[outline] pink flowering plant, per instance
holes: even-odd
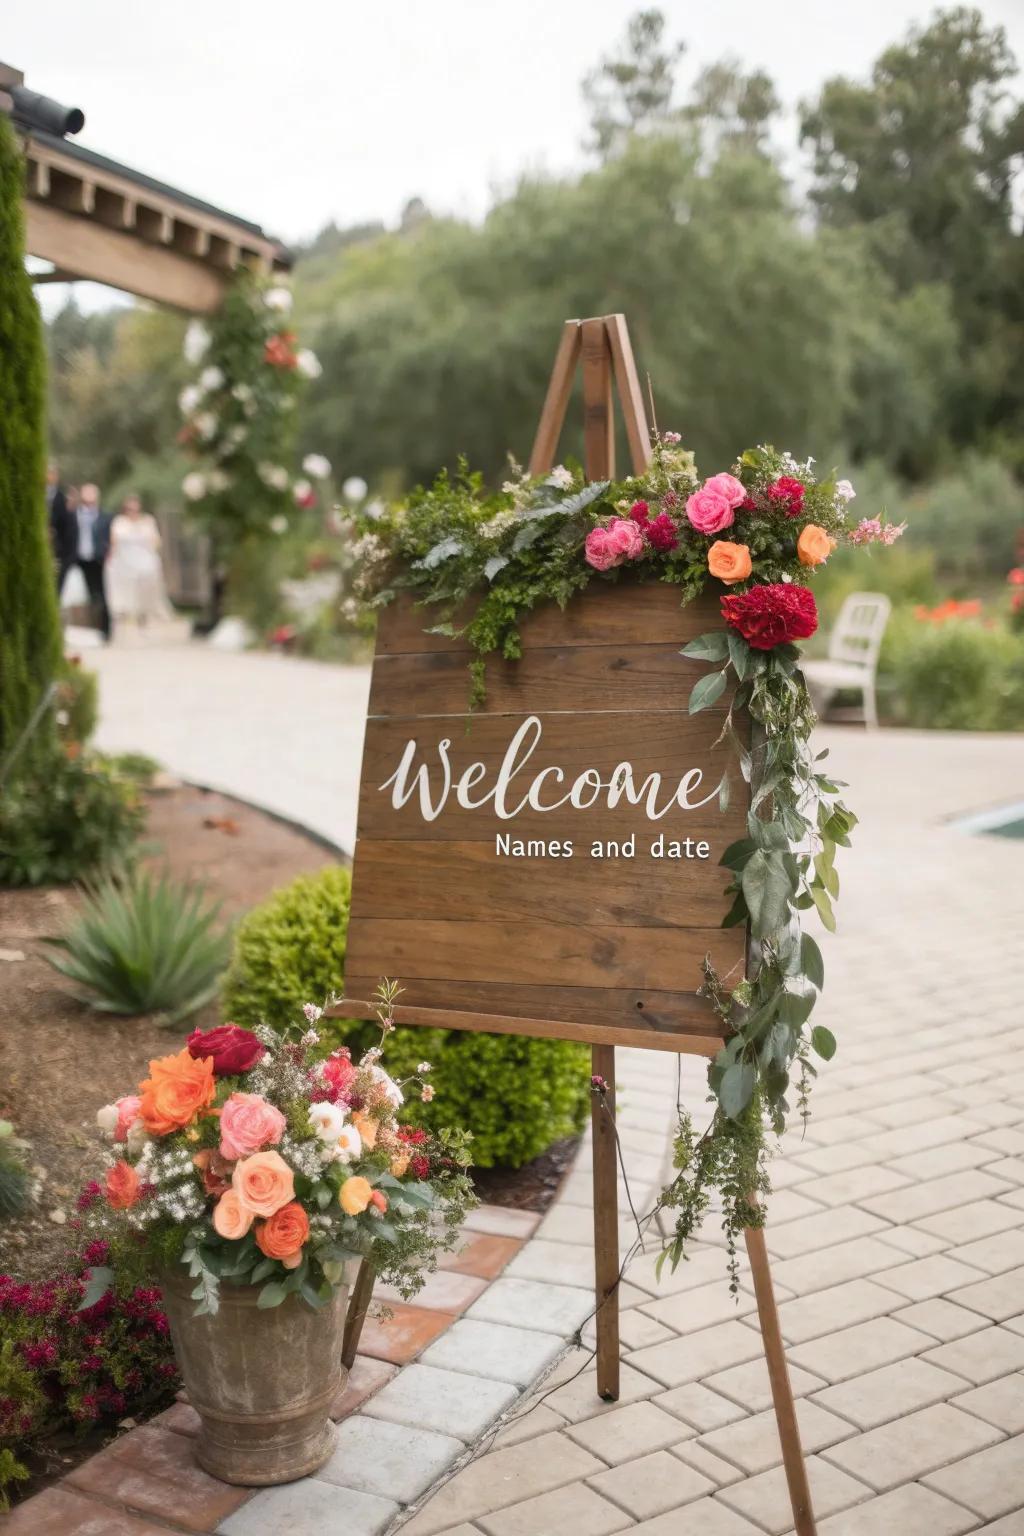
[[[665,1253],[676,1265],[718,1190],[735,1286],[737,1238],[744,1227],[762,1223],[768,1138],[782,1130],[791,1107],[805,1111],[816,1058],[829,1060],[837,1045],[827,1027],[810,1022],[825,976],[815,938],[801,931],[801,913],[813,909],[831,930],[839,887],[834,861],[857,821],[841,799],[842,788],[809,747],[815,717],[799,665],[799,643],[815,634],[819,614],[809,582],[839,544],[892,544],[904,531],[880,515],[854,521],[852,482],[767,445],[745,450],[729,468],[703,477],[676,432],[655,436],[645,474],[592,485],[564,465],[536,479],[515,468],[499,492],[491,494],[465,468],[364,521],[359,530],[365,557],[355,590],[373,607],[407,590],[424,606],[424,628],[463,640],[473,652],[471,705],[484,697],[488,656],[519,657],[521,618],[544,601],[566,605],[592,582],[631,582],[627,601],[638,601],[637,584],[655,580],[677,586],[683,605],[708,588],[718,596],[722,625],[690,641],[681,654],[709,668],[690,688],[687,704],[691,715],[723,701],[721,740],[732,746],[752,801],[745,834],[723,852],[731,904],[723,924],[746,926],[759,961],[754,974],[729,988],[707,961],[700,991],[723,1024],[724,1044],[708,1070],[716,1110],[710,1126],[700,1137],[682,1114],[676,1148],[677,1173],[660,1202],[678,1214]],[[718,805],[725,811],[732,792],[728,773],[721,780]],[[744,717],[757,722],[753,742]]]
[[[468,1176],[468,1136],[450,1129],[431,1133],[398,1119],[401,1108],[434,1097],[426,1061],[410,1079],[395,1081],[381,1065],[398,987],[385,981],[379,990],[380,1043],[354,1061],[347,1047],[325,1050],[317,1026],[323,1010],[307,1003],[303,1022],[284,1035],[263,1026],[251,1031],[232,1024],[191,1034],[183,1050],[153,1062],[138,1090],[101,1109],[96,1119],[110,1146],[101,1198],[90,1203],[85,1219],[90,1236],[104,1251],[92,1267],[83,1307],[95,1306],[109,1293],[115,1274],[136,1273],[157,1278],[179,1262],[188,1267],[197,1314],[217,1312],[220,1282],[259,1287],[257,1306],[272,1308],[294,1293],[314,1309],[326,1303],[351,1259],[369,1258],[381,1280],[395,1284],[404,1297],[414,1294],[453,1238],[473,1198]]]

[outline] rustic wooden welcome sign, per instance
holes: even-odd
[[[564,612],[550,604],[522,624],[523,658],[488,666],[487,697],[478,712],[468,713],[470,652],[452,640],[424,633],[424,611],[400,602],[381,613],[367,722],[346,969],[346,993],[368,1001],[382,975],[399,977],[404,991],[396,1015],[401,1021],[681,1050],[701,1049],[719,1027],[708,1003],[696,995],[707,953],[721,975],[744,970],[745,929],[722,929],[729,873],[718,864],[726,845],[745,834],[746,790],[724,744],[715,746],[725,709],[687,714],[689,692],[704,668],[679,656],[681,647],[717,622],[711,598],[681,608],[678,591],[655,583],[625,589],[594,584]],[[730,768],[737,782],[728,812],[719,811],[720,783]]]
[[[699,991],[705,955],[732,982],[746,971],[747,929],[721,926],[730,904],[721,853],[745,832],[751,796],[719,736],[728,700],[690,717],[689,692],[704,669],[679,654],[684,644],[721,622],[712,596],[681,607],[679,593],[663,583],[592,584],[563,612],[549,603],[522,622],[522,659],[488,664],[485,704],[469,713],[470,651],[449,638],[424,633],[432,618],[406,599],[380,614],[364,750],[346,963],[346,997],[329,1011],[343,1017],[373,1016],[376,985],[388,975],[405,989],[394,1012],[399,1023],[580,1040],[592,1044],[593,1073],[604,1086],[593,1100],[597,1387],[607,1400],[619,1394],[618,1286],[620,1282],[615,1121],[615,1045],[714,1055],[722,1044],[723,1026]],[[551,470],[578,363],[583,362],[585,473],[590,480],[614,478],[612,376],[617,384],[635,473],[646,470],[651,450],[641,394],[623,316],[566,322],[530,463],[534,476]],[[762,1227],[745,1232],[796,1531],[813,1536],[815,1527]],[[344,1359],[351,1364],[374,1281],[365,1261],[350,1300]],[[720,785],[732,772],[728,809],[720,810]]]

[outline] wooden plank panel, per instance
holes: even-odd
[[[670,941],[660,929],[589,925],[585,927],[534,921],[498,922],[386,919],[351,917],[347,942],[347,966],[354,975],[381,973],[400,978],[404,986],[420,979],[462,980],[499,985],[641,988],[669,990],[698,984],[704,958],[736,943],[730,932],[717,927],[677,929]]]
[[[594,580],[582,596],[576,597],[563,612],[556,603],[546,603],[522,620],[521,636],[524,653],[535,647],[595,645],[684,644],[706,630],[722,627],[719,601],[724,589],[717,584],[690,603],[682,606],[679,590],[662,582],[640,580],[626,571],[616,580]],[[426,627],[439,623],[443,616],[434,604],[417,606],[406,593],[382,610],[378,620],[377,651],[381,655],[451,649],[453,641],[448,637],[423,633]],[[473,616],[472,606],[454,621],[458,624]]]
[[[723,1028],[706,1001],[693,994],[666,993],[648,989],[588,988],[513,985],[497,988],[469,982],[420,980],[402,983],[406,989],[395,1012],[400,1022],[420,1023],[445,1028],[483,1028],[498,1033],[517,1033],[658,1048],[687,1037],[709,1041],[723,1038]],[[365,999],[362,1005],[344,1004],[337,1009],[340,1017],[373,1017],[372,997],[381,977],[350,973],[346,979],[346,997]]]
[[[412,920],[434,918],[450,921],[516,922],[528,911],[533,917],[568,924],[618,925],[661,929],[714,926],[729,903],[724,891],[732,875],[704,860],[698,878],[693,859],[652,859],[641,850],[641,837],[636,858],[595,859],[582,849],[570,862],[559,858],[513,858],[496,856],[494,841],[467,842],[360,839],[355,856],[354,877],[359,894],[359,913],[365,917],[388,918],[398,912]]]
[[[496,1035],[531,1035],[547,1040],[578,1040],[582,1043],[639,1045],[646,1051],[681,1051],[689,1055],[715,1055],[722,1047],[722,1034],[711,1034],[718,1020],[704,1020],[708,1028],[702,1030],[702,1020],[695,1018],[676,1029],[630,1028],[634,1020],[596,1021],[596,1015],[588,1014],[584,1021],[567,1018],[537,1018],[530,1014],[489,1014],[479,1011],[479,991],[464,1011],[443,1006],[436,1008],[405,1006],[401,1000],[394,1013],[399,1025],[425,1025],[429,1029],[466,1029]],[[375,1007],[370,999],[377,982],[369,977],[355,977],[352,992],[323,1011],[332,1018],[371,1018]],[[540,1004],[548,994],[548,988],[533,988]],[[453,983],[455,992],[469,992],[467,983]],[[596,993],[598,1009],[610,994]],[[425,989],[434,983],[417,983]],[[363,995],[356,996],[356,984]]]
[[[418,794],[398,810],[392,806],[392,790],[381,788],[395,772],[411,739],[418,744],[412,770],[429,763],[431,805],[437,805],[442,787],[439,740],[446,740],[453,785],[472,764],[483,763],[485,771],[472,793],[478,801],[491,787],[523,716],[487,715],[424,721],[391,719],[372,721],[367,731],[360,791],[359,837],[469,841],[480,841],[502,831],[524,838],[621,839],[635,831],[639,843],[644,835],[710,840],[714,864],[728,843],[744,834],[746,815],[735,761],[726,745],[709,754],[708,739],[716,727],[703,716],[622,712],[544,715],[538,746],[511,780],[506,809],[515,809],[525,798],[535,775],[548,766],[563,773],[561,782],[554,771],[545,782],[538,804],[551,804],[566,794],[576,777],[591,768],[606,786],[620,763],[633,763],[636,788],[655,772],[663,776],[655,808],[665,807],[688,768],[698,768],[704,777],[691,785],[691,803],[712,794],[727,771],[737,792],[727,813],[719,813],[716,798],[698,810],[673,809],[657,821],[649,821],[643,807],[624,798],[612,809],[606,791],[590,809],[567,807],[545,811],[527,807],[507,821],[496,816],[492,800],[476,809],[462,808],[451,791],[444,808],[433,822],[423,818]]]
[[[530,476],[539,476],[552,468],[573,385],[581,344],[581,325],[579,320],[572,319],[565,321],[529,462]]]
[[[488,663],[486,697],[476,714],[507,712],[586,711],[621,710],[686,712],[691,689],[708,667],[680,655],[679,644],[658,645],[615,645],[532,648],[521,661],[492,660]],[[471,651],[451,648],[418,654],[382,655],[374,662],[369,709],[370,716],[466,714],[470,689]],[[715,712],[723,715],[729,699],[725,696]]]

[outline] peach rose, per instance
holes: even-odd
[[[400,1179],[404,1176],[408,1169],[411,1158],[411,1154],[407,1150],[396,1153],[392,1158],[389,1167],[389,1172],[392,1177]]]
[[[228,1188],[221,1196],[214,1207],[212,1220],[215,1231],[222,1237],[229,1240],[241,1239],[249,1230],[254,1220],[253,1213],[244,1206],[234,1188]]]
[[[231,1094],[223,1106],[220,1117],[220,1152],[223,1157],[232,1160],[247,1156],[269,1145],[275,1145],[281,1141],[286,1125],[285,1117],[281,1111],[257,1094],[236,1091]]]
[[[347,1179],[341,1186],[339,1193],[339,1202],[347,1215],[358,1215],[366,1210],[371,1201],[373,1190],[367,1179],[360,1176],[354,1176]]]
[[[379,1127],[378,1120],[358,1112],[352,1115],[352,1122],[359,1134],[364,1149],[372,1150],[376,1143]]]
[[[752,566],[749,548],[744,544],[718,540],[711,545],[708,554],[708,568],[711,575],[730,585],[747,579],[751,575]]]
[[[140,1180],[135,1168],[124,1160],[120,1160],[107,1170],[106,1179],[106,1192],[109,1203],[114,1209],[127,1210],[137,1203],[140,1196]]]
[[[301,1250],[309,1235],[309,1219],[303,1207],[295,1200],[280,1209],[266,1221],[258,1224],[255,1235],[257,1246],[266,1257],[280,1260],[287,1268],[295,1268],[301,1260]]]
[[[370,1198],[370,1205],[383,1215],[388,1210],[388,1202],[386,1197],[381,1190],[374,1190]]]
[[[825,562],[835,547],[836,542],[820,526],[808,523],[802,530],[797,541],[797,552],[800,563],[809,567],[815,567]]]
[[[232,1186],[242,1205],[255,1216],[269,1217],[294,1198],[294,1174],[277,1151],[263,1151],[236,1162],[232,1177]]]
[[[212,1059],[194,1060],[186,1049],[176,1054],[150,1061],[150,1077],[140,1085],[140,1114],[146,1129],[152,1135],[161,1136],[183,1128],[213,1101],[215,1090]]]

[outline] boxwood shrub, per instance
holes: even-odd
[[[586,1047],[567,1042],[400,1026],[387,1046],[388,1067],[398,1078],[414,1072],[420,1060],[430,1060],[437,1097],[431,1105],[413,1104],[410,1115],[422,1124],[459,1125],[474,1133],[473,1154],[477,1166],[519,1166],[542,1153],[552,1142],[582,1127],[589,1103],[589,1055]],[[223,991],[225,1018],[248,1026],[264,1021],[275,1026],[293,1023],[304,1001],[319,1001],[343,988],[350,895],[350,871],[337,865],[300,877],[252,910],[237,926],[232,960]],[[368,1022],[332,1020],[332,1031],[356,1051],[376,1041],[377,1028]]]

